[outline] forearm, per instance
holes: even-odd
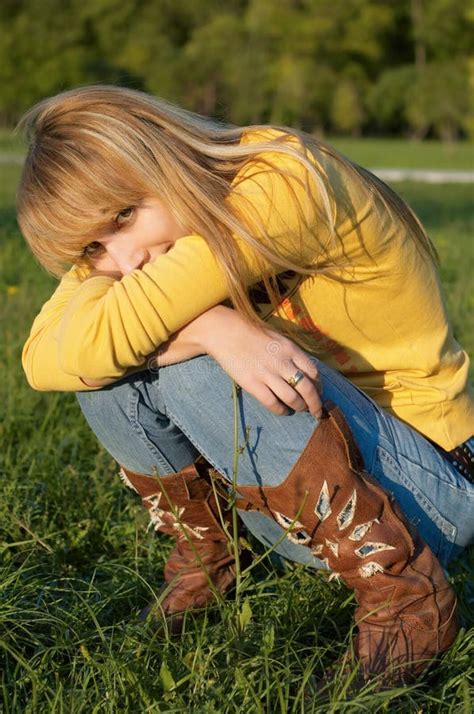
[[[133,271],[117,280],[107,275],[93,275],[81,285],[63,312],[59,332],[58,350],[61,367],[66,373],[96,380],[123,378],[129,368],[143,367],[148,356],[159,346],[165,343],[180,329],[202,313],[229,298],[224,272],[202,237],[191,235],[178,240],[170,250],[145,264],[142,269]]]
[[[218,321],[225,317],[228,312],[235,312],[230,308],[220,304],[211,308],[201,315],[173,334],[169,340],[162,344],[153,352],[149,355],[144,364],[140,367],[131,368],[126,374],[130,374],[147,369],[153,370],[163,366],[179,363],[200,355],[207,353],[207,346]],[[118,380],[115,379],[94,380],[83,376],[82,381],[89,386],[94,387],[108,385]]]
[[[174,333],[168,341],[159,346],[155,353],[157,366],[164,366],[187,360],[199,355],[208,353],[215,332],[222,329],[223,321],[235,314],[235,310],[219,303],[205,312]]]

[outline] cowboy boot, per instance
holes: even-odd
[[[355,653],[359,660],[361,678],[365,681],[375,676],[380,677],[380,684],[391,686],[413,680],[428,666],[435,656],[448,649],[453,642],[459,629],[456,616],[456,598],[437,559],[385,490],[363,470],[362,459],[347,424],[338,408],[327,401],[324,414],[297,462],[283,483],[275,487],[238,486],[238,491],[251,507],[268,515],[288,531],[287,536],[291,541],[310,547],[315,556],[324,561],[333,572],[331,577],[339,577],[354,591],[358,605],[355,615],[358,632],[354,642]],[[236,502],[239,508],[246,508],[245,503]]]
[[[235,559],[232,549],[232,541],[224,529],[232,533],[232,519],[223,487],[218,483],[212,485],[208,473],[208,463],[200,456],[196,461],[178,472],[161,478],[156,476],[142,475],[121,467],[120,476],[125,483],[142,497],[143,504],[149,511],[154,530],[176,537],[176,544],[165,565],[164,572],[165,583],[158,593],[160,608],[167,620],[170,631],[174,634],[181,632],[185,613],[190,610],[200,609],[215,601],[217,593],[226,594],[235,583]],[[156,613],[157,607],[152,604],[143,611],[143,616]]]

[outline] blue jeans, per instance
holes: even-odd
[[[214,359],[205,355],[178,364],[136,373],[100,390],[76,393],[87,421],[101,443],[118,463],[138,473],[150,474],[157,470],[161,477],[179,471],[201,454],[232,483],[236,421],[239,449],[237,485],[276,485],[284,481],[319,422],[307,412],[296,412],[286,416],[275,416],[245,390],[233,390],[234,382]],[[390,415],[340,374],[314,358],[320,374],[323,400],[331,400],[340,408],[349,424],[363,457],[366,469],[381,485],[395,496],[405,513],[444,566],[474,538],[474,488],[426,439],[399,420]],[[238,512],[248,529],[268,547],[282,540],[274,549],[284,558],[315,567],[325,567],[307,547],[282,539],[283,531],[279,525],[264,515],[254,512]]]

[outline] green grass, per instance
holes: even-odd
[[[5,129],[0,128],[0,152],[16,153],[17,152],[19,153],[24,151],[24,144],[22,140],[20,135],[11,130]]]
[[[335,137],[327,139],[328,143],[332,143],[337,149],[357,163],[369,168],[409,168],[413,169],[474,170],[474,142],[443,143],[438,141],[429,141],[419,142],[402,139],[356,139]]]
[[[474,633],[473,597],[474,551],[471,547],[452,569],[451,578],[460,600],[464,631],[441,665],[414,686],[375,695],[369,688],[353,701],[344,701],[345,678],[336,676],[323,693],[314,687],[314,679],[346,650],[355,602],[346,589],[296,566],[280,574],[266,558],[251,575],[238,599],[210,609],[204,619],[190,619],[182,639],[160,638],[154,627],[139,623],[137,615],[161,581],[162,566],[171,544],[146,532],[146,514],[117,478],[117,467],[87,428],[73,394],[36,393],[27,386],[20,365],[21,349],[34,316],[56,284],[37,267],[16,229],[12,201],[18,169],[2,167],[0,190],[0,293],[2,338],[0,352],[3,369],[0,396],[2,407],[0,468],[2,493],[0,500],[0,711],[9,713],[192,712],[210,714],[273,712],[434,712],[471,713],[474,697],[468,681],[473,674]],[[441,254],[443,280],[458,339],[472,351],[471,294],[473,212],[470,187],[406,185],[398,187],[424,220]],[[312,690],[315,696],[307,700],[304,693]]]

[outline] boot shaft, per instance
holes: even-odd
[[[325,403],[326,414],[319,422],[304,451],[283,483],[275,487],[259,487],[239,486],[238,491],[246,501],[238,502],[239,507],[260,511],[272,518],[287,531],[287,537],[294,542],[310,547],[314,555],[324,561],[333,572],[330,577],[339,577],[354,591],[359,605],[355,615],[359,630],[356,647],[366,678],[380,674],[393,684],[408,681],[424,669],[428,660],[451,646],[458,630],[455,596],[437,559],[413,527],[406,520],[398,506],[376,481],[363,471],[360,456],[349,429],[339,410],[331,404]]]
[[[164,477],[138,474],[128,469],[121,467],[121,479],[142,498],[143,505],[148,509],[155,530],[176,537],[180,540],[191,540],[197,544],[201,541],[220,541],[227,538],[226,531],[230,523],[230,517],[228,501],[220,483],[212,481],[209,477],[204,459],[199,459],[179,472]]]

